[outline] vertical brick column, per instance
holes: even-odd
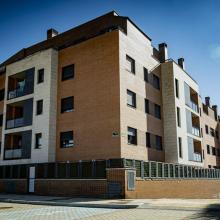
[[[126,193],[127,189],[127,172],[130,170],[134,170],[134,168],[108,168],[106,169],[106,173],[108,188],[108,197],[111,198],[125,198]],[[117,187],[120,187],[120,191],[119,193],[119,188]]]

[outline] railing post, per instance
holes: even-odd
[[[141,178],[144,179],[144,161],[142,159],[141,164]]]
[[[151,178],[151,162],[149,162],[149,178]]]

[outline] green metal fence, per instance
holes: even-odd
[[[152,179],[150,178],[165,179],[171,178],[174,179],[182,179],[186,178],[190,179],[195,178],[216,179],[220,179],[220,169],[206,169],[199,167],[176,164],[159,162],[149,161],[144,161],[129,159],[124,159],[120,159],[98,160],[89,161],[67,162],[28,164],[14,165],[10,165],[0,166],[0,179],[21,179],[28,178],[29,167],[35,166],[35,173],[36,179],[101,179],[106,178],[106,168],[132,168],[136,169],[136,177],[145,178]]]
[[[181,178],[179,179],[188,178],[190,179],[195,178],[216,179],[220,179],[220,169],[207,169],[200,167],[184,165],[168,163],[149,161],[141,161],[125,159],[124,160],[125,167],[132,167],[136,169],[136,175],[137,177],[146,178],[164,178],[162,179],[171,178]]]

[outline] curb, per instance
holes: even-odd
[[[138,204],[128,204],[124,205],[116,204],[86,204],[80,203],[82,204],[76,203],[56,202],[48,201],[31,201],[19,200],[3,199],[5,200],[0,200],[0,202],[11,203],[24,204],[41,205],[58,206],[75,207],[93,208],[98,208],[115,209],[132,209],[140,207],[144,203]]]
[[[141,205],[137,208],[142,209],[151,209],[166,210],[187,211],[194,211],[205,210],[207,212],[220,212],[220,207],[186,207],[170,206],[161,206],[163,205],[159,206],[150,205],[146,206],[145,204],[143,205]]]

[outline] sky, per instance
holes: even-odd
[[[175,60],[181,57],[185,58],[186,71],[197,81],[200,86],[200,92],[202,97],[211,96],[211,104],[216,104],[220,106],[220,6],[220,0],[186,0],[182,1],[178,0],[147,0],[143,1],[135,0],[86,0],[82,1],[64,0],[0,0],[0,63],[21,49],[46,39],[46,31],[50,28],[54,28],[60,32],[63,32],[85,22],[110,11],[114,10],[120,15],[127,16],[135,22],[152,40],[152,43],[156,48],[159,43],[166,42],[168,47],[169,56]]]

